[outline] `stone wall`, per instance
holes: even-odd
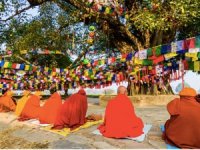
[[[156,95],[158,96],[150,95],[137,95],[135,96],[129,96],[129,97],[134,105],[135,106],[139,106],[137,107],[144,106],[161,105],[165,105],[169,103],[169,102],[175,98],[177,98],[180,96],[176,95]],[[116,96],[110,95],[103,95],[99,97],[99,101],[100,105],[105,107],[106,106],[108,101],[114,97]]]

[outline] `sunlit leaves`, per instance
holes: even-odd
[[[129,21],[136,26],[139,30],[144,31],[148,29],[151,31],[159,29],[160,30],[166,30],[176,28],[183,26],[192,21],[196,18],[200,17],[200,12],[199,8],[200,2],[199,0],[174,0],[169,2],[165,1],[159,2],[158,0],[155,4],[152,0],[151,7],[142,7],[136,11],[131,12],[129,18],[130,16]]]

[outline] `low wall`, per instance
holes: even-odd
[[[169,102],[175,98],[177,98],[180,96],[176,95],[156,95],[158,96],[150,95],[137,95],[135,96],[129,96],[129,97],[134,105],[135,106],[142,106],[159,105],[165,105],[169,103]],[[108,101],[114,97],[116,97],[112,95],[112,96],[107,95],[103,95],[99,97],[99,101],[100,105],[105,107],[106,106]]]

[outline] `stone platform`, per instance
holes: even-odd
[[[178,95],[138,95],[134,96],[129,96],[129,97],[134,105],[135,106],[139,107],[142,106],[149,106],[153,105],[160,106],[166,105],[172,100],[179,97]],[[100,105],[105,107],[110,99],[111,99],[115,97],[115,95],[103,95],[99,97],[99,103]]]

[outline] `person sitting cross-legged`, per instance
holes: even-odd
[[[86,92],[82,89],[81,89],[77,92],[79,93],[76,93],[67,98],[63,104],[61,106],[58,111],[57,117],[56,117],[54,125],[52,129],[61,129],[66,127],[71,129],[72,130],[76,129],[77,128],[86,123],[87,119],[86,118],[86,114],[88,106]]]
[[[168,144],[176,146],[180,148],[200,148],[200,114],[199,116],[200,108],[199,97],[194,98],[197,94],[195,90],[189,87],[185,88],[179,93],[180,97],[175,99],[168,103],[167,108],[168,111],[170,115],[170,119],[167,120],[165,124],[165,130],[163,134],[163,138]]]
[[[104,123],[98,127],[98,128],[103,136],[111,138],[120,138],[133,137],[137,137],[143,134],[143,129],[144,125],[142,120],[136,116],[135,112],[134,107],[127,95],[127,91],[126,87],[122,86],[119,86],[118,89],[118,95],[114,98],[109,101],[106,107],[105,114]]]

